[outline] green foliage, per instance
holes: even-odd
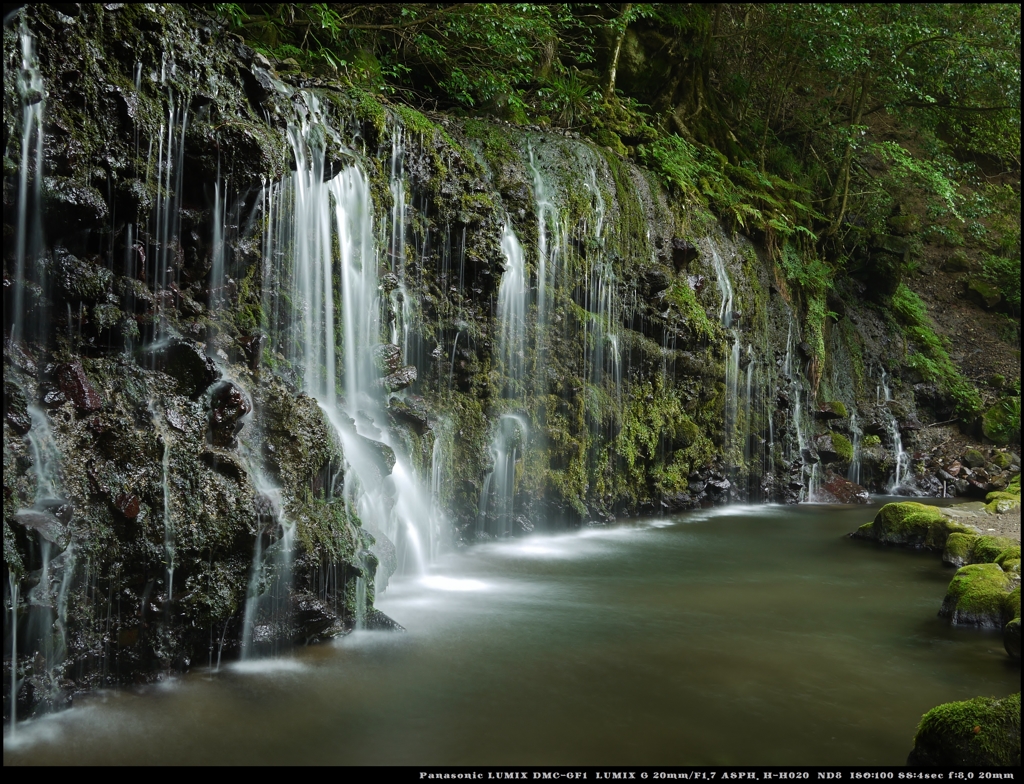
[[[1020,315],[1021,277],[1021,259],[1019,253],[1012,259],[991,254],[982,255],[982,275],[984,279],[995,286],[1016,315]]]
[[[881,440],[879,436],[870,434],[863,437],[862,441],[862,445],[867,447],[878,446],[881,444]]]
[[[714,324],[708,318],[705,309],[696,299],[696,295],[685,280],[675,280],[668,291],[666,299],[677,307],[682,315],[686,319],[688,327],[695,336],[707,340],[713,340],[716,333]]]
[[[785,239],[799,233],[812,241],[818,239],[809,226],[810,220],[823,217],[808,205],[804,189],[758,169],[749,160],[738,166],[731,165],[727,159],[711,147],[694,144],[677,135],[670,135],[637,148],[637,155],[643,163],[658,172],[668,186],[676,188],[688,198],[711,207],[722,217],[733,220],[740,228],[763,231],[771,237]]]
[[[983,434],[996,444],[1019,443],[1020,439],[1020,424],[1021,402],[1020,396],[1009,396],[1003,398],[986,410],[982,418]]]
[[[925,306],[920,297],[904,284],[900,284],[891,302],[893,312],[918,351],[909,356],[907,364],[920,372],[926,380],[935,381],[955,400],[955,414],[962,418],[971,418],[980,412],[982,401],[978,391],[962,374],[949,357],[947,349],[943,342],[935,333]]]

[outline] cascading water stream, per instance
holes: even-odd
[[[719,312],[719,321],[729,334],[731,346],[726,363],[725,384],[726,397],[724,407],[724,452],[727,466],[732,470],[735,457],[736,441],[737,416],[739,409],[738,390],[741,348],[740,333],[734,322],[734,293],[726,265],[716,247],[712,244],[711,253],[717,283],[721,297]]]
[[[21,158],[19,167],[18,206],[15,245],[15,283],[10,337],[14,343],[23,337],[26,323],[24,295],[28,260],[37,258],[42,246],[41,209],[40,195],[43,170],[45,87],[37,63],[34,40],[23,18],[20,33],[22,53],[22,65],[17,84],[22,107],[21,144]]]
[[[343,444],[346,463],[345,490],[346,501],[375,539],[395,542],[400,569],[421,574],[439,537],[424,509],[430,509],[427,495],[400,443],[391,435],[380,373],[374,362],[374,349],[382,342],[386,304],[382,301],[373,206],[369,184],[357,164],[350,165],[325,180],[324,160],[328,148],[354,160],[354,154],[342,146],[313,93],[295,93],[282,84],[280,88],[298,109],[287,130],[297,170],[278,186],[265,189],[273,235],[265,237],[265,256],[273,261],[273,275],[264,284],[263,296],[271,315],[271,338],[300,377],[303,390],[317,400]],[[401,271],[404,255],[404,221],[397,200],[388,247],[394,269]],[[402,197],[401,140],[393,150],[393,186]],[[382,454],[394,451],[394,465],[382,464]],[[383,589],[387,576],[378,573],[378,590]]]
[[[501,238],[501,248],[506,260],[505,268],[499,285],[497,315],[498,321],[498,354],[504,383],[503,398],[510,405],[521,404],[523,392],[522,385],[525,369],[527,291],[524,251],[510,225],[506,221]],[[488,504],[492,504],[499,521],[497,533],[502,536],[510,533],[515,489],[515,464],[525,448],[528,427],[523,417],[511,414],[500,417],[495,430],[490,449],[494,466],[485,479],[479,505],[478,534],[485,534],[485,521]],[[521,429],[508,423],[518,423]]]
[[[879,408],[886,422],[886,426],[895,459],[894,471],[887,484],[887,492],[893,492],[903,485],[909,471],[910,457],[904,450],[899,424],[895,416],[887,404],[894,400],[888,381],[887,374],[883,366],[880,370],[880,378],[878,387],[876,391],[876,397],[881,399]]]
[[[795,325],[795,318],[790,310],[786,352],[782,374],[789,380],[789,392],[792,403],[792,419],[797,438],[798,454],[794,456],[791,450],[787,450],[787,460],[794,466],[794,470],[799,470],[801,489],[800,501],[812,501],[820,483],[818,458],[811,448],[804,419],[803,404],[804,387],[802,375],[797,364],[794,360],[795,350],[795,342],[798,336],[798,329]]]
[[[164,545],[165,573],[167,596],[167,602],[166,606],[169,614],[173,598],[173,581],[175,566],[175,530],[171,504],[170,480],[171,436],[164,423],[164,419],[158,412],[154,398],[149,400],[149,411],[163,446],[161,465],[162,469],[161,482],[163,509]]]
[[[862,428],[860,427],[856,413],[850,405],[850,429],[853,437],[852,440],[853,454],[847,474],[847,479],[857,484],[860,484],[861,478],[861,442],[863,434]]]

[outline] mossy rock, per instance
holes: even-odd
[[[968,281],[967,290],[968,298],[986,309],[993,309],[1002,301],[1002,295],[997,286],[980,279],[973,278]]]
[[[970,564],[959,569],[951,582],[939,613],[940,617],[949,618],[954,625],[969,625],[994,628],[1001,628],[1014,616],[1010,598],[1013,581],[1001,567],[994,563]]]
[[[986,410],[982,417],[982,429],[986,438],[999,445],[1005,445],[1011,441],[1020,441],[1020,396],[1009,396],[1003,398]]]
[[[1021,621],[1019,615],[1006,624],[1003,633],[1004,646],[1009,656],[1016,661],[1020,662],[1021,654]]]
[[[991,460],[999,469],[1007,469],[1011,465],[1011,461],[1007,454],[1002,452],[998,452],[993,455]]]
[[[976,449],[970,449],[965,452],[963,462],[972,469],[984,466],[987,461],[983,453]]]
[[[944,563],[958,567],[973,563],[972,558],[975,545],[980,536],[965,532],[954,532],[948,536],[942,558]]]
[[[915,502],[896,502],[885,505],[881,508],[870,526],[861,526],[853,536],[861,538],[870,538],[883,543],[938,550],[944,549],[948,536],[955,532],[971,533],[968,529],[944,516],[938,508]]]
[[[991,697],[978,697],[967,701],[946,703],[930,710],[922,718],[915,736],[915,746],[907,761],[908,766],[1019,766],[1021,757],[1020,744],[1020,692],[1003,699]]]
[[[984,507],[987,512],[994,514],[1004,513],[1020,506],[1020,496],[1015,494],[1003,491],[992,491],[986,497],[986,503]]]
[[[1012,553],[1015,546],[1013,541],[1005,537],[989,536],[980,536],[975,544],[972,557],[972,563],[997,563],[1001,555],[1006,551]],[[1019,545],[1016,550],[1019,559]]]

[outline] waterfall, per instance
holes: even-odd
[[[725,380],[724,425],[724,441],[723,450],[727,467],[731,469],[735,458],[737,418],[739,407],[738,390],[741,344],[739,331],[734,322],[734,293],[726,265],[716,247],[712,244],[711,253],[717,283],[721,297],[719,312],[719,321],[729,335],[730,349],[726,364]]]
[[[499,286],[497,314],[498,320],[498,354],[504,385],[503,397],[509,404],[523,403],[522,381],[524,372],[526,344],[526,303],[527,295],[524,253],[511,225],[506,221],[501,238],[501,247],[506,263]],[[490,449],[494,466],[485,479],[480,498],[477,531],[478,535],[486,534],[486,517],[492,485],[494,509],[499,521],[497,533],[502,536],[511,533],[512,510],[515,490],[515,462],[523,455],[528,429],[525,418],[510,413],[501,417],[496,426]]]
[[[497,311],[499,335],[498,339],[500,359],[506,384],[506,398],[513,399],[518,398],[524,371],[526,326],[526,282],[524,253],[516,235],[507,221],[502,231],[501,246],[506,264],[499,286]]]
[[[19,175],[15,257],[15,278],[11,335],[12,342],[23,338],[26,322],[24,295],[28,260],[35,260],[40,253],[42,241],[40,187],[42,181],[44,156],[43,152],[44,140],[43,121],[45,102],[45,89],[36,58],[34,40],[22,18],[20,33],[22,56],[22,65],[17,84],[22,107],[21,152]]]
[[[851,404],[850,409],[850,427],[853,438],[852,440],[853,456],[847,474],[847,479],[857,484],[860,484],[861,464],[861,443],[863,432],[859,424],[856,413]]]
[[[795,342],[798,336],[798,328],[795,328],[795,316],[789,310],[789,324],[783,374],[789,381],[789,390],[792,401],[792,419],[797,438],[798,454],[794,457],[792,450],[787,450],[787,458],[795,470],[799,469],[801,489],[800,501],[812,501],[820,484],[820,472],[817,455],[808,439],[802,401],[804,393],[802,374],[794,363]]]
[[[257,533],[243,617],[243,629],[241,643],[241,658],[246,661],[263,652],[268,640],[278,641],[283,636],[274,629],[288,622],[296,527],[282,512],[280,490],[267,482],[260,471],[250,473],[261,499],[269,506],[270,518],[274,524],[268,528],[261,526]],[[276,534],[279,530],[281,535],[263,551],[263,533]]]
[[[886,490],[891,493],[897,490],[906,479],[909,471],[910,456],[904,450],[898,421],[887,404],[894,399],[889,386],[885,369],[881,366],[879,383],[876,393],[876,398],[881,398],[880,408],[886,421],[886,427],[890,440],[895,458],[894,472],[887,483]]]
[[[170,498],[170,472],[171,438],[170,433],[164,425],[164,421],[156,407],[155,400],[151,398],[149,402],[149,411],[163,447],[161,464],[162,468],[162,478],[161,482],[163,506],[164,545],[165,573],[167,592],[167,598],[166,609],[169,617],[173,594],[173,579],[175,567],[175,531]]]
[[[266,189],[272,229],[264,239],[266,256],[274,264],[274,274],[264,282],[263,296],[269,307],[272,346],[279,348],[300,380],[302,390],[317,400],[345,448],[345,498],[381,547],[383,538],[395,543],[400,569],[422,573],[436,536],[422,510],[429,509],[429,499],[400,443],[391,435],[389,417],[385,409],[386,391],[372,353],[384,336],[386,303],[382,301],[373,203],[367,179],[326,118],[314,93],[294,92],[280,84],[296,108],[296,116],[287,129],[297,169],[277,187]],[[402,271],[404,219],[396,205],[388,247],[394,269]],[[324,161],[329,150],[354,161],[326,179]],[[401,166],[393,159],[393,186],[400,197]],[[381,456],[394,452],[394,466],[382,465]],[[399,139],[392,158],[400,157],[403,148]],[[378,574],[379,590],[388,577]]]

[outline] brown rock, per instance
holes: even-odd
[[[103,404],[100,396],[86,376],[80,361],[76,360],[74,362],[62,364],[58,370],[58,381],[61,391],[67,399],[71,400],[79,413],[89,413],[100,409]]]

